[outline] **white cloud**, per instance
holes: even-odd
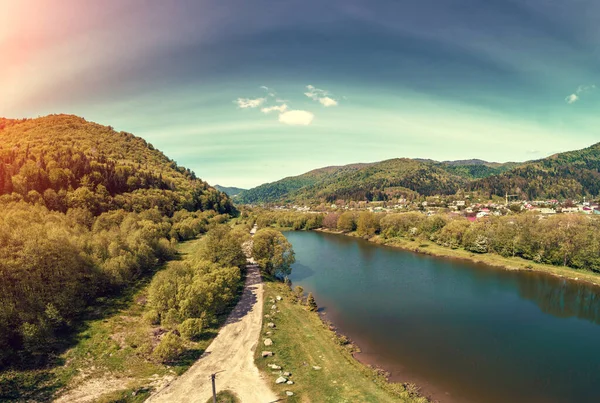
[[[579,100],[579,96],[577,94],[573,93],[565,98],[565,101],[569,104],[571,104]]]
[[[566,97],[565,100],[568,104],[572,104],[580,99],[580,95],[583,94],[588,93],[595,90],[597,85],[593,84],[591,85],[581,85],[577,88],[575,92]]]
[[[338,101],[330,97],[330,93],[326,90],[319,89],[311,85],[307,85],[306,87],[308,91],[303,94],[315,101],[320,102],[323,106],[327,107],[338,106]]]
[[[237,103],[240,108],[254,108],[258,107],[263,104],[266,100],[266,98],[258,98],[254,99],[244,98],[238,98],[235,102]]]
[[[322,97],[324,98],[319,98],[319,102],[324,106],[326,107],[337,106],[338,104],[339,103],[335,100],[329,97]]]
[[[267,114],[268,113],[275,111],[282,113],[286,111],[288,108],[287,104],[284,104],[276,106],[265,107],[261,109],[262,112]]]
[[[314,114],[310,112],[302,110],[290,110],[279,115],[279,122],[290,125],[302,125],[306,126],[311,124],[314,118]]]

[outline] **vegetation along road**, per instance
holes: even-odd
[[[272,402],[278,399],[267,385],[254,363],[254,352],[260,335],[263,306],[263,287],[258,266],[252,263],[248,265],[245,287],[242,297],[215,339],[203,355],[189,370],[166,387],[149,398],[147,402],[192,402],[205,401],[211,396],[212,390],[210,374],[221,371],[217,376],[217,390],[230,390],[239,396],[242,402]]]

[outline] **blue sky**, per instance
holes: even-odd
[[[315,0],[150,1],[0,0],[0,116],[17,118],[69,112],[141,136],[210,183],[249,187],[324,166],[405,157],[444,159],[479,158],[496,161],[523,161],[598,143],[598,125],[600,54],[600,2],[585,0],[562,1],[544,0],[444,0],[396,1]]]

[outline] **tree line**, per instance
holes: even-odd
[[[397,238],[432,241],[442,246],[455,249],[460,248],[476,253],[493,253],[506,257],[519,257],[536,262],[600,272],[600,219],[594,216],[575,214],[561,214],[545,217],[532,213],[502,216],[490,216],[473,222],[463,217],[454,217],[440,214],[429,216],[419,212],[395,213],[381,213],[350,211],[321,214],[309,214],[297,212],[281,212],[257,210],[256,222],[261,226],[279,226],[297,230],[323,227],[329,230],[355,234],[365,238],[378,236],[387,241]]]

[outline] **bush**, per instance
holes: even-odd
[[[179,336],[173,332],[169,332],[163,337],[152,353],[152,357],[159,361],[163,363],[167,363],[172,362],[178,358],[185,350],[184,344],[180,336]]]
[[[311,292],[308,296],[307,299],[307,305],[310,311],[317,311],[318,307],[316,302]]]
[[[160,316],[159,314],[156,310],[152,309],[150,310],[145,312],[143,316],[144,320],[146,321],[152,325],[159,325],[160,323]]]
[[[199,338],[203,330],[207,326],[205,318],[190,318],[183,321],[179,327],[179,330],[182,336],[183,337],[189,340],[195,340]]]

